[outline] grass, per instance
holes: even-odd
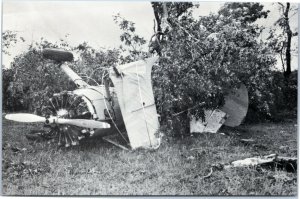
[[[219,131],[227,134],[202,134],[180,138],[170,138],[164,137],[163,142],[159,149],[154,151],[143,150],[125,151],[101,140],[101,138],[87,141],[76,148],[66,149],[56,147],[45,142],[31,142],[25,138],[24,133],[42,127],[38,125],[16,123],[3,119],[3,166],[2,177],[3,179],[3,195],[297,195],[297,174],[284,171],[253,168],[232,168],[213,172],[209,178],[202,178],[209,173],[209,169],[212,164],[225,163],[258,155],[268,155],[274,153],[284,156],[297,157],[297,132],[296,120],[283,123],[268,123],[252,125],[244,125],[234,129],[224,128]],[[247,145],[240,142],[240,138],[251,138],[255,140],[255,144]],[[22,150],[21,151],[13,150],[14,146]]]

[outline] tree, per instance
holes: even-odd
[[[119,14],[114,16],[113,16],[115,22],[123,32],[120,36],[120,39],[123,45],[120,46],[120,49],[121,53],[119,57],[120,64],[123,64],[139,60],[145,58],[147,55],[147,51],[146,53],[145,48],[146,40],[135,33],[136,30],[135,25],[133,22],[128,20],[124,18]]]
[[[271,70],[275,63],[275,60],[271,54],[269,47],[262,41],[258,40],[263,28],[253,23],[256,19],[267,16],[268,11],[263,11],[263,7],[259,4],[255,3],[226,3],[217,15],[212,15],[201,17],[197,20],[192,17],[192,9],[188,9],[178,17],[176,14],[172,15],[168,15],[168,21],[172,29],[165,34],[166,42],[162,44],[162,55],[160,59],[159,67],[153,68],[154,88],[158,109],[163,118],[168,118],[176,113],[190,109],[191,110],[185,112],[186,117],[193,116],[197,118],[204,117],[204,110],[218,108],[224,103],[224,97],[234,88],[238,88],[242,82],[248,87],[251,103],[255,103],[258,110],[267,114],[270,108],[271,94],[266,91],[272,80]],[[196,106],[198,108],[189,109]]]
[[[16,32],[14,31],[7,30],[3,32],[2,33],[2,52],[7,55],[10,55],[9,50],[9,48],[15,44],[20,40],[23,42],[25,41],[23,37],[18,37]]]
[[[20,103],[21,105],[19,110],[12,110],[15,111],[26,110],[31,112],[36,111],[40,111],[45,104],[48,103],[49,98],[53,95],[53,93],[59,92],[65,89],[74,88],[72,84],[57,67],[52,61],[44,59],[42,55],[42,49],[47,47],[56,48],[64,46],[64,43],[58,44],[52,44],[42,38],[41,41],[32,44],[27,51],[15,57],[11,65],[11,69],[13,74],[13,78],[9,85],[8,91],[9,99],[15,99],[6,103]]]
[[[166,21],[170,22],[169,19],[174,18],[179,18],[182,14],[186,13],[188,9],[193,7],[194,6],[193,3],[189,2],[184,3],[172,2],[151,2],[152,7],[154,12],[155,19],[157,24],[156,28],[156,32],[164,33],[162,26],[164,22],[163,20],[168,20]]]
[[[19,95],[15,97],[17,98],[11,98],[9,95],[10,82],[13,80],[13,70],[9,68],[5,68],[4,64],[3,66],[2,64],[2,92],[3,96],[2,101],[2,106],[4,110],[11,110],[18,109],[22,106],[19,102],[21,101],[15,99],[22,97]],[[25,41],[23,37],[18,37],[17,32],[8,30],[2,32],[2,50],[3,56],[11,55],[10,54],[10,48],[14,45],[19,41],[21,40],[23,42]]]
[[[150,40],[150,44],[149,45],[150,49],[148,50],[152,53],[156,51],[159,56],[161,56],[161,45],[162,43],[162,46],[165,41],[166,37],[166,33],[171,30],[172,18],[179,18],[191,8],[199,6],[194,4],[190,2],[181,3],[175,2],[174,3],[170,2],[151,2],[151,3],[154,13],[156,23],[154,23],[154,31],[155,33]]]
[[[20,108],[21,104],[19,102],[21,101],[16,99],[20,98],[20,96],[15,96],[13,99],[11,96],[9,90],[10,83],[13,81],[13,70],[8,68],[2,68],[2,103],[2,107],[4,111],[9,110],[13,111],[15,110],[22,109]]]
[[[283,71],[284,73],[284,77],[287,78],[290,76],[291,72],[291,51],[292,37],[298,35],[298,34],[297,30],[293,31],[292,30],[290,26],[290,18],[297,13],[297,8],[291,6],[289,2],[288,1],[285,5],[282,3],[277,3],[278,7],[279,5],[279,10],[281,14],[280,18],[276,21],[274,25],[280,27],[282,30],[282,32],[278,34],[275,29],[270,30],[270,35],[268,39],[271,40],[270,45],[271,46],[272,46],[276,53],[279,53],[281,59]]]
[[[72,51],[79,55],[79,59],[69,64],[71,68],[80,74],[90,85],[100,84],[102,75],[109,67],[117,62],[118,50],[96,50],[92,48],[85,43],[81,44],[76,47],[72,47],[63,39],[53,44],[43,38],[38,42],[36,42],[29,46],[28,50],[14,58],[11,69],[3,72],[11,74],[10,79],[7,79],[8,88],[4,92],[3,102],[9,111],[24,111],[35,112],[39,114],[48,103],[53,94],[66,90],[72,90],[76,89],[76,85],[59,69],[57,64],[50,60],[43,58],[42,51],[45,48],[61,48]]]
[[[279,55],[281,61],[282,69],[283,73],[274,73],[274,77],[275,81],[273,90],[276,97],[276,106],[277,112],[284,110],[287,111],[287,110],[291,112],[294,109],[292,108],[297,106],[297,89],[296,91],[297,84],[295,78],[297,71],[293,74],[291,70],[291,54],[297,50],[297,46],[295,49],[293,46],[292,38],[298,35],[297,30],[292,30],[290,23],[290,19],[296,14],[298,9],[294,6],[287,2],[288,3],[276,3],[277,6],[281,15],[274,25],[274,28],[270,30],[270,34],[267,40],[268,44],[273,51],[274,55]],[[281,74],[281,76],[277,75]]]
[[[223,17],[228,18],[228,19],[233,18],[241,22],[242,24],[240,25],[245,25],[250,24],[254,22],[258,19],[264,17],[262,18],[267,18],[268,14],[271,11],[265,10],[267,11],[263,10],[264,6],[258,3],[225,3],[225,5],[219,10],[218,14]]]

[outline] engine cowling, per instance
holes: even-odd
[[[50,130],[43,132],[43,136],[52,142],[56,142],[60,146],[68,147],[74,145],[78,145],[80,140],[94,136],[103,136],[114,133],[116,132],[115,128],[122,127],[123,121],[116,96],[113,91],[113,88],[110,88],[111,94],[111,98],[107,98],[104,86],[92,86],[71,91],[65,91],[55,94],[49,101],[48,105],[44,107],[42,111],[44,116],[47,118],[54,116],[66,119],[87,119],[101,121],[111,124],[111,129],[92,129],[79,127],[77,126],[61,124],[49,124],[45,126]],[[33,134],[28,134],[27,137],[31,138]]]

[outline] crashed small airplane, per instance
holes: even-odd
[[[45,137],[61,146],[68,147],[74,145],[78,145],[80,140],[94,136],[102,136],[106,140],[112,143],[119,144],[109,137],[114,134],[118,134],[123,140],[125,147],[133,149],[142,147],[147,148],[157,148],[160,144],[160,137],[156,135],[159,127],[158,115],[156,109],[152,88],[151,79],[151,70],[153,65],[158,59],[158,57],[153,57],[148,59],[114,67],[109,69],[109,76],[115,87],[109,87],[108,81],[104,85],[92,86],[87,83],[66,64],[73,60],[73,54],[67,51],[56,49],[44,49],[43,54],[44,58],[53,60],[57,63],[59,67],[76,85],[78,89],[71,91],[66,91],[56,94],[49,100],[49,104],[43,112],[46,113],[42,116],[24,113],[8,114],[4,118],[15,121],[32,123],[37,122],[45,123],[45,127],[49,129],[43,133],[43,137]]]
[[[110,87],[108,82],[103,78],[104,85],[92,86],[87,83],[67,65],[73,60],[73,53],[58,49],[44,49],[43,54],[44,58],[54,60],[62,71],[77,85],[78,89],[54,94],[49,101],[49,105],[43,110],[43,116],[25,113],[7,114],[5,118],[12,121],[31,123],[43,123],[48,130],[41,133],[40,135],[52,142],[56,142],[60,146],[68,147],[78,145],[80,140],[102,135],[103,139],[124,149],[135,149],[139,148],[156,149],[160,146],[161,138],[158,132],[159,128],[159,122],[151,82],[151,73],[152,67],[158,59],[158,57],[154,57],[110,68],[108,74],[114,86]],[[191,128],[191,133],[211,132],[214,133],[224,124],[230,126],[236,126],[240,124],[247,112],[248,106],[248,94],[244,85],[238,90],[227,97],[224,107],[219,110],[206,111],[206,118],[205,122],[193,120],[190,122]],[[114,140],[115,135],[121,139],[123,143],[118,142]],[[31,134],[27,134],[29,138]]]

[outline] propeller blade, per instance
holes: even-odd
[[[67,124],[81,127],[88,128],[110,128],[110,124],[104,122],[92,120],[82,119],[66,119],[54,117],[53,117],[49,119],[50,123],[52,123],[54,122],[58,124]],[[25,122],[29,123],[36,122],[46,122],[46,121],[45,117],[38,116],[33,114],[21,113],[17,113],[15,114],[7,114],[5,117],[6,119],[15,121],[20,122]]]
[[[86,128],[110,128],[110,124],[109,124],[105,122],[97,121],[93,120],[81,119],[68,119],[58,118],[55,122],[59,124],[64,124],[73,125]]]
[[[17,113],[15,114],[7,114],[5,117],[6,119],[15,121],[20,122],[25,122],[29,123],[34,122],[44,122],[46,121],[45,117],[38,116],[33,114],[21,113]]]

